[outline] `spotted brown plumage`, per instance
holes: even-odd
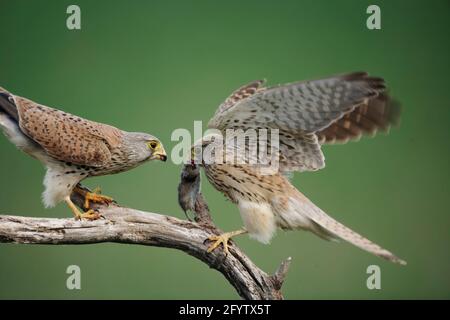
[[[200,162],[210,183],[238,206],[244,225],[244,229],[251,237],[268,244],[277,229],[301,229],[310,231],[325,239],[343,239],[365,250],[395,263],[406,264],[401,259],[350,229],[328,215],[295,188],[286,177],[286,173],[294,171],[311,171],[323,168],[325,164],[321,145],[325,143],[344,142],[357,139],[364,134],[373,134],[378,131],[387,131],[390,125],[398,121],[398,105],[392,102],[386,91],[386,87],[383,79],[370,76],[362,71],[318,80],[300,82],[267,88],[263,87],[264,81],[255,81],[237,90],[220,106],[209,123],[209,128],[220,130],[225,137],[228,129],[274,129],[279,130],[279,168],[270,174],[263,174],[259,166],[254,164],[218,163]],[[204,149],[221,137],[216,132],[204,137],[193,145],[193,150],[197,150],[199,146]],[[233,232],[214,238],[210,250],[214,249],[221,243],[227,248],[228,239],[237,233]]]
[[[36,103],[28,99],[12,94],[4,89],[0,88],[0,126],[5,134],[18,148],[41,161],[47,169],[44,183],[46,188],[43,195],[44,204],[49,207],[65,200],[77,218],[97,219],[99,214],[89,211],[83,214],[70,202],[70,195],[73,190],[82,192],[86,199],[86,210],[90,201],[106,203],[111,202],[111,198],[94,193],[87,193],[76,187],[80,181],[88,177],[105,175],[117,173],[131,169],[149,160],[155,159],[166,160],[166,154],[160,141],[152,135],[144,133],[127,132],[109,125],[92,121],[52,108]]]
[[[39,144],[50,155],[58,160],[81,165],[87,165],[93,167],[100,167],[108,164],[111,160],[111,152],[120,146],[123,134],[121,130],[108,125],[87,120],[71,114],[62,111],[37,104],[27,99],[20,97],[15,97],[15,103],[18,111],[20,128],[25,134]]]

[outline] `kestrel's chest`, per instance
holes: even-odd
[[[240,199],[258,202],[268,202],[278,187],[273,183],[273,177],[257,175],[255,171],[250,168],[237,165],[205,165],[204,167],[206,176],[211,184],[219,191],[225,194],[232,202],[237,203]]]
[[[100,176],[114,174],[126,171],[136,167],[141,163],[131,162],[124,154],[116,150],[111,150],[111,159],[100,166],[96,167],[86,167],[87,175],[92,177],[95,176]]]
[[[114,174],[120,173],[134,168],[139,164],[129,164],[125,163],[121,165],[118,163],[108,163],[103,166],[99,167],[90,167],[88,170],[88,176],[92,177],[97,176],[109,175]]]

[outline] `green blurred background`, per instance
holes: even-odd
[[[230,92],[251,80],[266,77],[271,85],[351,71],[365,70],[385,78],[394,94],[404,106],[401,126],[392,130],[391,134],[346,145],[324,147],[327,169],[314,173],[295,174],[294,184],[328,213],[407,260],[406,267],[391,264],[344,243],[329,243],[305,232],[279,232],[271,245],[265,246],[245,237],[237,238],[237,242],[262,269],[272,273],[283,259],[292,255],[293,263],[283,290],[287,299],[346,298],[450,298],[450,219],[447,201],[449,197],[449,43],[449,1],[237,1],[50,1],[0,0],[0,85],[15,93],[87,118],[115,125],[125,130],[147,131],[161,138],[168,151],[176,144],[169,138],[175,128],[193,129],[193,120],[207,121]],[[127,299],[238,298],[237,294],[221,275],[188,255],[175,250],[130,245],[106,244],[71,246],[35,246],[0,244],[0,298],[123,298]],[[98,185],[124,205],[184,218],[177,204],[176,190],[180,168],[172,163],[153,162],[126,173],[89,180],[86,184],[93,187]],[[44,170],[38,162],[22,154],[1,135],[0,140],[0,213],[45,217],[70,217],[71,213],[63,204],[47,211],[40,202]],[[242,225],[237,209],[203,179],[203,188],[217,224],[224,230],[234,230]],[[66,7],[74,2],[82,8],[82,28],[79,32],[66,29]],[[374,2],[382,8],[382,30],[371,31],[366,28],[366,7]],[[72,264],[80,265],[82,273],[82,290],[66,290],[66,267]],[[380,265],[382,271],[381,290],[368,291],[366,268],[372,264]]]

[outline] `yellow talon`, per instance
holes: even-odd
[[[96,220],[101,218],[101,215],[97,212],[91,209],[86,212],[82,213],[78,218],[78,220],[84,219],[89,220],[91,221]]]
[[[224,251],[226,255],[229,253],[228,246],[228,241],[231,239],[228,237],[224,237],[225,234],[217,236],[211,236],[207,239],[214,242],[208,247],[207,252],[209,253],[216,249],[220,244],[222,244],[224,248]]]
[[[76,191],[79,191],[83,195],[85,199],[84,206],[85,210],[90,208],[90,202],[91,202],[108,205],[114,201],[113,198],[103,195],[101,195],[101,191],[100,187],[96,187],[92,192],[90,192],[83,190],[80,189]]]
[[[93,192],[87,192],[85,196],[85,201],[84,205],[85,209],[88,209],[90,207],[90,203],[91,201],[96,203],[105,204],[107,205],[113,202],[114,201],[113,198],[106,196]]]
[[[231,232],[224,233],[220,235],[215,235],[208,237],[208,241],[213,241],[213,243],[208,247],[207,252],[210,253],[213,251],[222,244],[224,249],[223,249],[225,254],[228,255],[229,252],[228,245],[229,240],[233,237],[247,232],[246,230],[242,229],[243,230],[239,230]]]
[[[84,197],[84,208],[89,210],[90,206],[90,202],[99,203],[99,204],[108,205],[114,201],[114,199],[110,197],[103,195],[101,195],[101,191],[100,187],[96,187],[92,192],[90,192],[85,189],[78,186],[76,186],[73,191]]]
[[[84,219],[92,221],[101,218],[101,215],[97,212],[91,209],[86,212],[82,213],[75,205],[68,196],[65,200],[69,207],[72,211],[75,217],[75,220],[80,220]]]

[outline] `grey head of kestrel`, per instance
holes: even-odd
[[[9,140],[21,150],[40,161],[47,169],[44,180],[45,190],[43,194],[43,201],[46,207],[51,207],[62,201],[67,203],[77,218],[95,219],[100,216],[91,209],[82,214],[71,201],[70,196],[73,191],[81,193],[85,198],[85,208],[89,209],[89,202],[109,203],[113,199],[96,193],[86,192],[84,188],[79,188],[79,182],[89,177],[99,176],[119,173],[136,167],[150,160],[156,159],[166,161],[167,157],[162,143],[155,137],[147,133],[127,132],[109,125],[92,121],[52,108],[36,103],[28,99],[13,94],[0,87],[0,126]]]
[[[228,240],[233,236],[244,233],[263,243],[268,243],[274,235],[277,229],[290,230],[307,230],[326,240],[345,240],[362,249],[393,262],[401,264],[406,263],[390,252],[360,235],[328,215],[305,196],[286,177],[293,171],[313,171],[321,169],[325,166],[325,159],[321,148],[323,144],[340,143],[357,140],[363,135],[373,135],[378,131],[386,131],[399,120],[399,105],[392,100],[387,93],[384,79],[370,76],[364,72],[357,72],[311,81],[305,81],[265,88],[263,80],[253,82],[238,89],[220,105],[207,127],[219,132],[204,137],[195,143],[192,149],[195,154],[199,148],[204,152],[217,139],[227,139],[228,130],[275,130],[279,133],[278,164],[276,171],[263,175],[259,163],[205,162],[203,154],[201,161],[190,165],[203,167],[208,181],[238,207],[244,224],[244,229],[209,238],[213,242],[207,251],[211,251],[222,244],[226,253],[228,250]],[[247,144],[244,149],[236,149],[237,153],[248,152]]]

